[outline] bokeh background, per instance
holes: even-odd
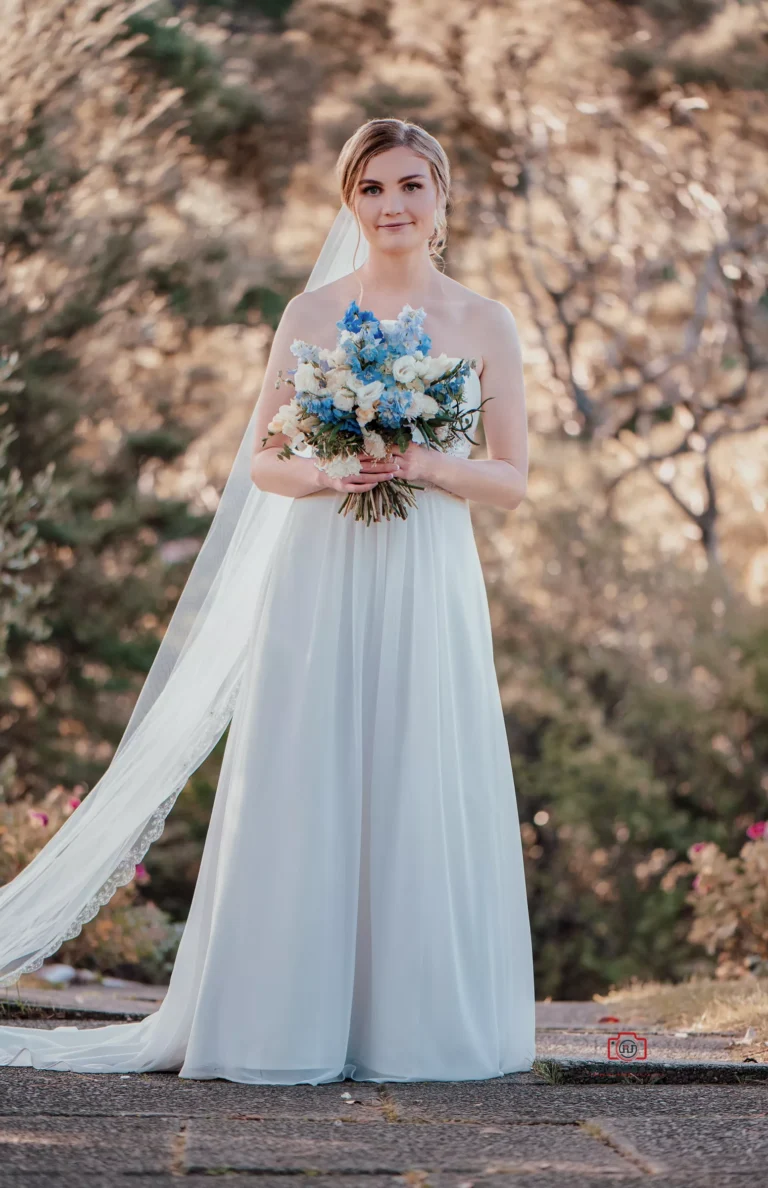
[[[639,976],[673,981],[699,969],[734,978],[768,964],[768,521],[768,195],[768,24],[764,5],[743,0],[389,0],[204,0],[143,5],[99,0],[6,0],[0,122],[0,883],[14,876],[94,785],[107,764],[207,526],[258,391],[271,338],[286,301],[301,288],[339,205],[333,169],[338,148],[363,119],[390,114],[419,122],[441,139],[454,165],[454,197],[446,271],[513,310],[523,343],[531,440],[530,496],[514,513],[472,505],[485,570],[526,855],[539,997],[583,998]],[[138,875],[60,956],[81,966],[158,981],[166,980],[197,874],[222,745],[187,786]]]

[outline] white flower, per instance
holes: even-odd
[[[295,387],[297,392],[308,392],[312,394],[319,394],[322,389],[320,381],[314,367],[311,363],[300,363],[297,367],[294,380]]]
[[[451,358],[444,353],[435,358],[430,357],[426,360],[428,367],[423,377],[427,383],[431,383],[441,378],[457,366],[460,360],[457,358]]]
[[[387,454],[386,445],[380,434],[376,432],[363,432],[363,439],[367,452],[372,458],[381,459],[385,458]]]
[[[417,352],[414,358],[414,362],[413,366],[416,377],[423,379],[427,377],[432,362],[429,357],[424,358],[421,352]]]
[[[344,389],[350,389],[351,385],[350,381],[354,379],[352,371],[347,368],[337,368],[328,372],[325,377],[327,388],[332,392],[338,392]]]
[[[358,407],[356,414],[356,418],[360,426],[363,426],[376,417],[376,410],[372,407]]]
[[[346,364],[346,353],[340,346],[332,349],[328,349],[324,348],[319,351],[320,359],[335,368],[342,367]]]
[[[340,331],[339,336],[339,344],[341,345],[350,341],[358,345],[362,338],[362,332],[352,332],[345,329]]]
[[[342,411],[348,412],[352,410],[354,406],[355,400],[354,396],[350,393],[340,391],[335,393],[333,401],[334,407]]]
[[[415,365],[416,361],[412,355],[404,355],[399,358],[393,363],[392,370],[393,376],[398,383],[408,384],[415,378],[417,373]]]
[[[312,352],[315,348],[310,344],[297,338],[291,343],[290,350],[293,355],[298,357],[305,352]]]
[[[329,460],[317,463],[318,468],[323,470],[331,477],[337,477],[342,478],[361,473],[362,468],[359,459],[356,455],[351,455],[346,457],[339,456]]]
[[[433,397],[426,395],[420,391],[411,389],[410,393],[411,397],[411,403],[405,414],[407,419],[413,419],[419,416],[429,418],[435,416],[439,410],[439,404]]]
[[[376,380],[366,384],[358,382],[350,385],[356,393],[358,405],[362,408],[371,409],[379,398],[384,390],[384,384],[380,381]]]
[[[282,433],[289,438],[295,436],[299,431],[299,418],[302,411],[295,398],[289,403],[281,406],[268,425],[268,433]]]

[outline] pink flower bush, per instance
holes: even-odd
[[[63,944],[55,958],[62,963],[149,981],[167,981],[169,966],[181,933],[165,911],[144,899],[139,884],[152,881],[146,867],[140,864],[131,883],[120,887],[94,919],[86,923],[81,933]],[[79,808],[87,796],[87,788],[82,785],[67,787],[57,784],[37,804],[26,801],[0,802],[0,886],[8,883],[32,862],[51,836],[64,826],[69,816]]]
[[[749,973],[755,962],[768,962],[768,844],[768,821],[751,824],[746,831],[748,837],[737,856],[729,858],[716,843],[696,843],[689,847],[690,862],[677,864],[676,873],[694,875],[686,902],[693,908],[693,920],[688,936],[690,942],[703,946],[709,955],[716,959],[716,976],[723,978],[741,977]]]

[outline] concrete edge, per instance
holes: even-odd
[[[552,1084],[656,1083],[661,1084],[740,1084],[756,1082],[768,1083],[768,1063],[723,1061],[715,1062],[674,1061],[656,1062],[635,1060],[621,1063],[607,1060],[560,1058],[542,1058],[534,1061],[533,1071],[540,1079]]]

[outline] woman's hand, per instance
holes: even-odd
[[[371,490],[380,482],[396,477],[400,474],[398,461],[389,459],[377,460],[362,452],[358,457],[361,464],[361,472],[357,475],[353,475],[342,478],[328,476],[326,472],[320,471],[322,478],[323,486],[347,494],[351,492],[360,493]]]
[[[427,446],[411,441],[404,452],[400,451],[397,446],[392,446],[392,462],[396,477],[417,483],[423,480],[429,480],[430,474],[431,451]]]

